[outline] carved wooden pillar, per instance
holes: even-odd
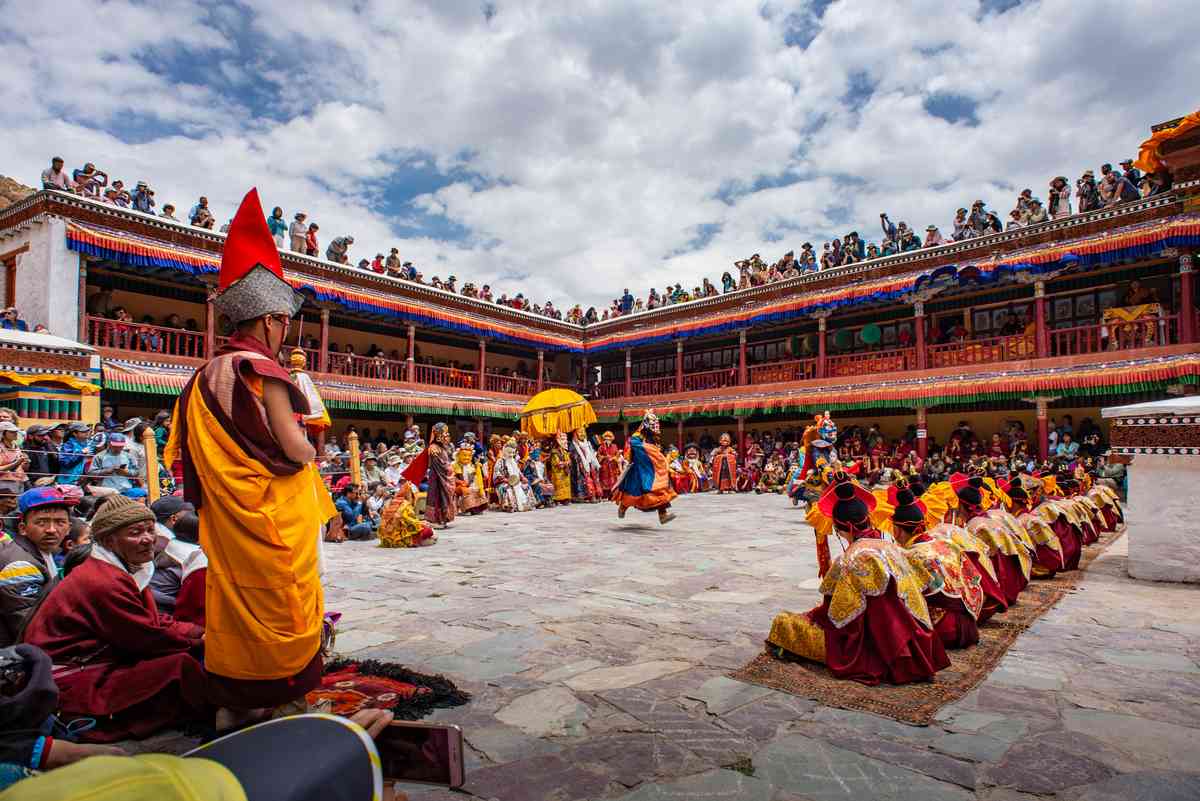
[[[217,316],[213,301],[215,294],[215,288],[210,286],[207,291],[206,298],[205,332],[204,355],[206,359],[211,359],[215,351],[216,330]]]
[[[748,374],[747,355],[747,330],[742,328],[739,332],[739,356],[737,382],[740,387],[749,384]]]
[[[818,351],[816,371],[816,378],[822,378],[826,377],[826,346],[827,316],[818,317]]]
[[[679,393],[683,392],[684,385],[683,362],[683,340],[679,338],[676,342],[675,373],[675,391]]]
[[[625,349],[625,361],[624,396],[628,397],[632,395],[632,353],[631,349]]]
[[[485,378],[486,374],[486,340],[480,337],[479,344],[478,384],[479,389],[484,389],[486,382]]]
[[[330,310],[327,308],[322,308],[320,312],[320,328],[319,341],[318,372],[329,372],[329,336]]]
[[[544,387],[544,351],[539,349],[537,354],[536,392],[540,393]]]
[[[917,432],[916,449],[919,457],[923,460],[927,458],[928,446],[927,415],[925,406],[916,406],[916,422]]]
[[[1044,460],[1049,458],[1048,449],[1048,422],[1049,418],[1048,411],[1048,399],[1040,397],[1036,399],[1038,448],[1039,458]]]
[[[921,300],[914,303],[914,340],[916,351],[916,364],[918,370],[924,370],[927,366],[925,315],[924,304]]]
[[[1048,343],[1046,313],[1045,288],[1045,281],[1037,281],[1034,285],[1035,327],[1035,350],[1037,358],[1045,358],[1049,352]]]
[[[407,346],[406,369],[406,378],[409,383],[415,382],[415,325],[410,323],[407,327]]]
[[[1193,256],[1189,252],[1179,256],[1180,278],[1180,286],[1179,323],[1178,327],[1180,343],[1189,344],[1195,341],[1195,312],[1193,296]]]

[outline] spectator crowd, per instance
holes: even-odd
[[[426,277],[411,261],[402,260],[398,248],[356,261],[356,268],[550,318],[583,325],[781,281],[806,274],[1030,226],[1159,194],[1172,188],[1167,171],[1144,175],[1128,158],[1116,168],[1107,163],[1101,166],[1099,180],[1091,169],[1085,170],[1072,187],[1066,176],[1056,176],[1047,185],[1045,203],[1029,187],[1020,192],[1004,220],[982,200],[957,209],[947,235],[934,223],[927,226],[922,237],[905,221],[893,222],[886,212],[880,214],[881,237],[878,243],[866,240],[857,230],[823,243],[819,253],[810,241],[802,244],[798,255],[793,249],[769,265],[758,253],[734,263],[735,271],[723,272],[720,289],[707,278],[688,290],[682,282],[651,288],[644,299],[631,294],[628,287],[605,308],[574,306],[565,312],[548,299],[542,304],[531,301],[523,292],[495,294],[491,286],[459,281],[455,275]],[[211,230],[217,223],[206,196],[200,196],[181,221],[173,204],[167,202],[156,213],[155,191],[144,181],[137,181],[132,192],[90,162],[68,173],[60,156],[41,175],[42,188],[76,193],[103,202]],[[304,212],[295,212],[289,223],[282,207],[274,207],[266,222],[279,248],[320,259],[319,225]],[[324,250],[324,258],[334,263],[350,266],[355,237],[346,234],[331,238]]]

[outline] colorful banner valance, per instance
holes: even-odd
[[[599,402],[595,407],[601,423],[638,418],[650,407],[663,419],[772,415],[808,415],[828,409],[834,411],[927,407],[976,403],[1015,402],[1038,395],[1084,399],[1107,396],[1162,392],[1171,384],[1200,384],[1200,355],[1187,355],[1068,367],[931,378],[911,378],[873,383],[815,387],[695,400],[655,403],[652,407]]]
[[[467,336],[480,337],[555,352],[583,352],[578,336],[551,334],[504,321],[485,319],[482,314],[454,311],[431,305],[427,300],[408,299],[397,293],[368,290],[285,270],[285,278],[293,287],[318,301],[336,304],[349,311],[392,318],[401,323],[453,331]],[[134,267],[177,270],[195,276],[219,273],[220,254],[174,245],[123,231],[68,221],[66,235],[68,247],[76,252]]]
[[[99,392],[100,388],[88,380],[69,374],[47,373],[24,373],[11,370],[0,370],[0,383],[10,383],[25,386],[32,386],[51,383],[62,384],[83,394],[95,394]]]
[[[523,402],[518,400],[509,401],[462,394],[454,394],[454,390],[382,388],[378,389],[337,382],[323,382],[314,376],[316,385],[326,405],[331,411],[442,415],[462,417],[480,417],[516,421],[519,416]],[[194,373],[192,368],[150,365],[108,359],[103,366],[105,390],[146,394],[177,396]]]
[[[893,303],[928,286],[949,282],[961,284],[986,284],[1017,273],[1038,275],[1069,267],[1080,269],[1151,256],[1168,248],[1200,247],[1200,214],[1186,214],[1125,227],[1095,235],[1021,249],[1000,258],[955,265],[808,292],[798,289],[796,296],[755,304],[743,310],[724,310],[701,315],[691,319],[656,324],[651,320],[636,330],[618,330],[587,339],[587,353],[667,342],[676,339],[718,334],[748,327],[783,323],[826,311],[846,310],[855,307]],[[638,318],[631,318],[629,325],[636,325]]]

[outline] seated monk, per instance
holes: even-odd
[[[1016,603],[1022,590],[1027,586],[1031,574],[1032,564],[1031,554],[1022,541],[1014,535],[1012,531],[987,515],[982,494],[983,481],[981,476],[968,477],[957,472],[951,478],[951,484],[955,491],[958,504],[955,514],[955,521],[988,545],[993,566],[1008,607]]]
[[[1118,493],[1110,487],[1096,482],[1086,494],[1099,509],[1103,523],[1103,530],[1107,532],[1116,532],[1126,527]]]
[[[1066,569],[1065,547],[1049,524],[1041,517],[1033,513],[1032,497],[1024,477],[1018,474],[1001,484],[1001,488],[1007,494],[1009,511],[1029,535],[1035,544],[1034,564],[1032,570],[1032,576],[1040,578],[1052,578],[1058,571]]]
[[[873,685],[886,681],[897,684],[927,680],[950,664],[940,638],[935,634],[924,594],[936,578],[918,563],[912,563],[899,545],[883,540],[881,532],[871,524],[871,515],[877,499],[841,471],[815,506],[831,520],[835,531],[850,542],[846,552],[834,561],[821,584],[824,603],[806,613],[781,612],[773,622],[767,643],[783,652],[825,664],[836,677]]]
[[[156,534],[154,515],[146,506],[117,494],[106,500],[92,520],[92,555],[70,573],[36,610],[25,632],[25,641],[44,650],[55,663],[54,679],[60,690],[60,707],[65,718],[88,717],[97,719],[99,726],[85,736],[98,743],[147,736],[164,727],[200,717],[207,711],[206,673],[198,659],[205,629],[160,614],[149,587]]]
[[[977,624],[984,602],[980,571],[961,548],[952,539],[931,536],[928,532],[929,510],[915,496],[904,479],[889,488],[888,501],[892,509],[891,522],[894,539],[907,552],[909,559],[933,573],[940,580],[926,588],[925,594],[934,628],[946,648],[963,648],[976,644],[980,639]]]
[[[409,498],[404,493],[396,493],[382,510],[378,534],[380,547],[393,548],[419,547],[433,545],[438,541],[434,530],[418,516]]]
[[[1078,524],[1077,512],[1072,504],[1060,495],[1055,476],[1039,477],[1035,476],[1028,486],[1033,506],[1033,514],[1047,523],[1058,538],[1063,552],[1063,570],[1074,570],[1078,569],[1084,543],[1083,530]]]

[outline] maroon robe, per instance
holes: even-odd
[[[139,591],[131,574],[94,556],[84,561],[47,597],[30,622],[24,640],[44,650],[55,663],[54,679],[60,690],[60,705],[64,718],[94,717],[100,725],[85,736],[91,741],[104,742],[145,737],[166,726],[198,717],[208,707],[207,676],[198,657],[204,629],[159,613],[149,587]]]
[[[427,521],[433,524],[447,524],[453,521],[457,512],[456,487],[451,456],[441,445],[434,443],[427,448],[428,459],[426,480],[427,489],[425,516]]]
[[[603,498],[610,498],[613,490],[616,486],[621,473],[620,460],[621,450],[613,443],[602,443],[597,450],[597,457],[600,463],[599,480]]]
[[[204,628],[206,618],[205,611],[206,576],[207,568],[199,568],[188,574],[182,581],[176,600],[174,616],[176,620],[194,624]]]
[[[880,596],[866,598],[866,610],[843,628],[836,628],[827,616],[831,598],[826,596],[821,606],[807,613],[810,619],[825,631],[826,664],[835,677],[874,686],[884,681],[896,684],[932,680],[936,672],[950,666],[942,641],[936,633],[924,627],[915,619],[898,597],[894,582],[890,582],[886,592]]]

